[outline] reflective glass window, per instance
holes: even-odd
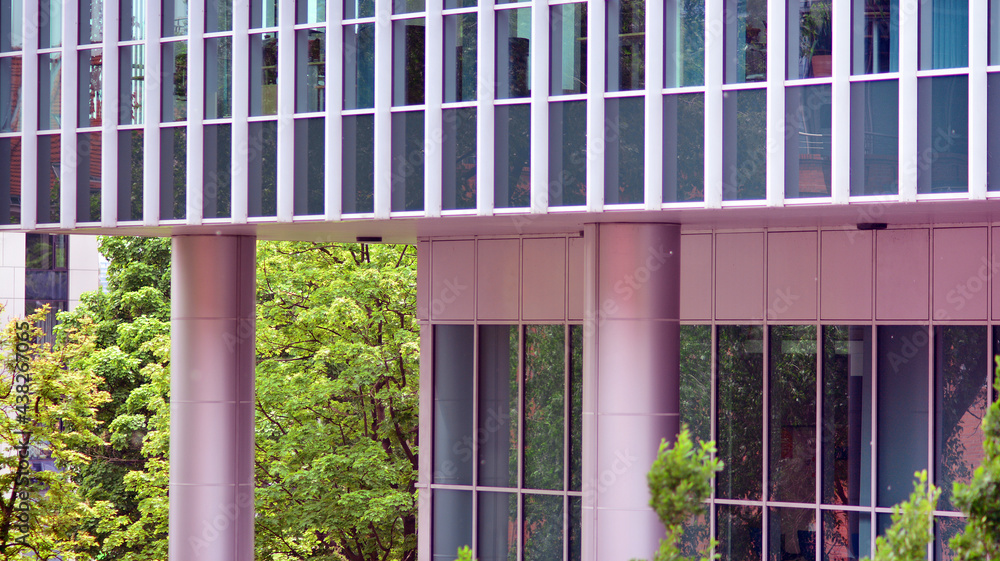
[[[518,495],[511,493],[489,492],[478,492],[478,511],[477,532],[478,544],[476,558],[481,561],[508,561],[517,558],[517,547]],[[455,556],[453,551],[449,557],[442,557],[440,561],[453,561]]]
[[[146,5],[145,0],[119,0],[119,32],[121,41],[140,40],[145,39],[145,30],[146,20],[145,15]],[[61,0],[48,0],[51,2],[61,2]],[[55,31],[55,23],[53,22],[53,31]]]
[[[771,326],[769,348],[770,360],[769,401],[770,419],[769,442],[769,495],[773,501],[815,503],[816,416],[816,354],[817,350],[815,326]],[[792,511],[782,511],[780,519],[800,530],[806,529]]]
[[[741,200],[764,199],[766,191],[766,94],[764,89],[755,90],[724,91],[723,112],[724,127],[723,142],[724,175],[723,182],[723,200]]]
[[[444,0],[444,9],[453,9],[467,7],[472,7],[477,6],[477,0]],[[503,3],[501,0],[496,3]]]
[[[186,0],[162,0],[162,27],[161,32],[163,37],[182,36],[188,34],[189,23],[188,20],[188,4]]]
[[[785,87],[785,198],[819,197],[831,195],[831,119],[832,88],[828,85]]]
[[[374,8],[375,4],[374,0],[344,0],[344,19],[347,20],[374,16]]]
[[[316,112],[325,110],[326,103],[326,33],[324,29],[296,30],[296,112]]]
[[[0,224],[20,224],[20,216],[21,169],[20,168],[22,139],[16,138],[0,138]]]
[[[250,34],[250,116],[273,115],[277,113],[278,44],[277,34],[273,33]]]
[[[476,208],[477,169],[476,165],[477,135],[477,108],[443,109],[442,114],[442,166],[443,180],[442,203],[443,209],[469,209]]]
[[[265,28],[276,27],[278,24],[278,0],[251,0],[250,5],[250,13],[251,17],[250,28]]]
[[[232,37],[206,38],[205,47],[205,118],[208,119],[232,117],[233,71]]]
[[[296,12],[296,23],[301,24],[305,24],[322,23],[326,21],[326,0],[295,0]]]
[[[393,113],[391,119],[391,211],[417,211],[423,209],[424,199],[424,111],[419,111]]]
[[[374,115],[345,115],[342,120],[343,142],[342,213],[364,213],[373,212],[374,173]]]
[[[968,76],[961,75],[918,78],[918,152],[917,171],[918,193],[968,192]]]
[[[935,522],[934,531],[935,535],[934,546],[934,559],[945,561],[949,561],[959,559],[957,552],[950,546],[950,540],[964,531],[966,524],[966,518],[948,517],[940,516],[935,518]]]
[[[374,106],[374,24],[358,24],[345,26],[344,31],[344,109],[370,108]]]
[[[852,74],[871,74],[898,71],[899,37],[899,0],[852,0]]]
[[[704,84],[705,44],[705,4],[703,0],[686,0],[688,1],[668,2],[664,3],[666,24],[665,33],[665,87],[695,86]]]
[[[869,512],[846,511],[834,511],[824,510],[821,530],[822,534],[822,561],[847,561],[865,558],[871,554],[871,516]]]
[[[518,326],[504,325],[492,326],[486,325],[479,328],[479,375],[478,418],[479,434],[484,436],[478,439],[478,485],[493,487],[518,487],[518,440],[520,415],[518,410],[519,392],[518,374],[519,360],[519,330]],[[513,513],[516,520],[516,505]]]
[[[38,5],[38,48],[43,49],[62,47],[62,27],[63,5],[62,0],[39,0]],[[19,26],[12,37],[20,36],[21,31]],[[20,0],[12,0],[16,5],[20,4]],[[15,41],[11,40],[12,47]],[[138,2],[142,0],[132,0]]]
[[[475,100],[477,96],[477,14],[455,14],[444,16],[444,102],[453,102]]]
[[[102,136],[100,132],[78,133],[76,145],[77,153],[76,221],[81,223],[92,222],[99,222],[101,218],[101,199],[102,171],[101,167],[102,145]]]
[[[0,0],[0,52],[7,52],[18,51],[22,49],[22,35],[23,5],[22,0]]]
[[[816,555],[816,541],[817,535],[815,519],[817,512],[813,509],[785,508],[770,508],[768,520],[768,546],[770,554],[770,559],[795,559],[814,560]]]
[[[145,76],[146,72],[146,51],[144,45],[119,47],[119,104],[118,123],[123,125],[144,123],[145,118],[146,86]]]
[[[473,451],[471,447],[473,440],[473,418],[474,338],[474,325],[434,325],[434,350],[433,416],[434,420],[433,471],[432,479],[434,483],[472,485]],[[435,524],[435,535],[444,526],[453,526],[461,520],[471,519],[471,515],[463,513],[461,517],[450,519],[444,524]],[[467,541],[460,543],[441,553],[454,556],[457,548],[471,543],[471,534]],[[442,491],[434,490],[435,498]],[[471,514],[471,496],[469,510]]]
[[[396,106],[420,104],[424,104],[425,80],[425,23],[423,18],[399,20],[393,22],[393,37],[392,104]]]
[[[118,221],[132,221],[143,220],[143,191],[144,153],[143,130],[124,130],[118,132],[118,172],[117,217]]]
[[[1000,64],[1000,2],[989,2],[989,40],[988,38],[989,49],[988,64],[993,65]]]
[[[787,79],[828,77],[832,75],[832,0],[787,0],[788,16],[787,43]]]
[[[294,214],[299,215],[319,215],[324,213],[325,204],[325,119],[321,118],[299,119],[295,120],[294,201]]]
[[[693,94],[677,94],[664,96],[664,108],[663,119],[664,125],[663,152],[663,202],[704,201],[704,93]]]
[[[397,14],[406,13],[421,12],[425,11],[425,0],[392,0],[393,12]]]
[[[712,329],[710,325],[681,325],[680,330],[680,405],[681,422],[689,427],[692,438],[704,442],[711,440],[711,415]]]
[[[561,559],[563,552],[563,531],[564,505],[562,496],[554,495],[541,495],[525,494],[523,498],[523,516],[522,531],[524,536],[523,553],[522,557],[523,561],[548,561]]]
[[[207,0],[206,5],[206,10],[205,31],[210,33],[212,32],[231,31],[233,28],[233,0]]]
[[[640,97],[605,99],[605,204],[640,203],[644,201],[644,170],[645,156],[644,147],[645,115],[644,98]]]
[[[573,3],[552,6],[550,18],[550,94],[555,95],[587,93],[587,3]]]
[[[763,519],[761,506],[724,505],[716,505],[716,535],[720,545],[716,552],[721,555],[721,561],[748,561],[760,559],[762,555],[763,527]]]
[[[232,184],[231,180],[232,158],[232,125],[228,124],[206,125],[204,131],[203,176],[202,210],[204,218],[227,218],[231,216],[231,198]]]
[[[993,191],[1000,190],[1000,111],[987,111],[985,117],[987,124],[987,174],[988,190]],[[988,103],[989,107],[997,107],[1000,102],[1000,73],[989,73],[987,77]]]
[[[431,504],[433,525],[432,544],[432,561],[453,561],[459,548],[467,546],[472,543],[473,497],[472,491],[437,489],[433,491]],[[479,504],[481,510],[485,501],[480,492]]]
[[[61,128],[61,81],[62,59],[61,53],[39,54],[39,130],[56,129]]]
[[[870,195],[893,194],[898,193],[898,144],[898,112],[899,96],[897,79],[851,83],[851,195]]]
[[[100,126],[102,122],[103,104],[103,54],[101,49],[87,49],[79,51],[79,82],[78,99],[79,103],[78,116],[78,127],[89,127]]]
[[[963,67],[968,66],[969,43],[969,0],[920,0],[919,35],[919,66],[921,70]]]
[[[566,206],[585,205],[587,188],[586,178],[587,146],[586,125],[587,121],[586,100],[549,103],[549,110],[549,206]]]
[[[531,8],[519,8],[510,10],[504,10],[496,12],[496,98],[501,99],[531,96]]]
[[[186,217],[187,154],[186,145],[186,127],[170,127],[160,129],[160,183],[159,187],[160,201],[160,220],[182,219]]]
[[[564,465],[565,379],[565,330],[563,325],[529,325],[524,328],[524,438],[524,473],[523,488],[558,490],[564,488]],[[550,497],[558,500],[561,514],[562,497]],[[554,533],[561,536],[561,516],[558,531]],[[526,552],[532,549],[526,544]],[[539,499],[539,508],[543,504]]]
[[[16,132],[21,130],[22,126],[22,57],[6,57],[0,59],[0,132]],[[43,91],[39,91],[40,97],[47,93]],[[44,68],[38,70],[40,75],[44,72]]]
[[[83,45],[103,42],[103,10],[104,2],[101,0],[79,0],[79,43]]]
[[[767,66],[767,0],[724,0],[724,50],[725,54],[724,63],[725,83],[759,82],[766,80]]]
[[[758,500],[762,498],[763,378],[764,359],[763,352],[763,330],[761,326],[726,325],[717,327],[717,434],[718,458],[724,462],[725,468],[716,478],[716,492],[718,497],[731,499]],[[747,525],[746,517],[755,518],[759,545],[760,513],[758,508],[755,514],[749,509],[735,511],[725,517],[719,512],[719,523],[733,526],[732,532],[739,533],[755,525]],[[738,545],[737,534],[730,533],[732,546]]]
[[[276,216],[277,164],[277,123],[273,121],[249,122],[248,181],[248,206],[249,216]]]
[[[607,4],[607,91],[619,91],[643,89],[645,85],[645,2],[641,0],[609,0]]]
[[[187,119],[187,56],[188,50],[186,41],[165,43],[162,47],[162,73],[163,79],[161,85],[162,103],[161,120],[165,122],[183,121]]]
[[[583,381],[583,325],[578,325],[570,325],[569,374],[570,409],[569,416],[569,491],[582,491],[582,438],[583,416],[582,397]],[[580,517],[579,513],[580,505],[578,499],[575,507],[576,513],[574,523],[574,498],[570,498],[570,518],[571,535],[574,530],[579,532]],[[571,559],[579,559],[579,553],[573,556],[573,546],[579,547],[579,538],[576,543],[570,541]]]
[[[497,208],[520,207],[530,207],[530,139],[531,135],[530,106],[525,103],[515,105],[503,105],[495,107],[495,165],[494,204]]]
[[[36,220],[38,224],[56,223],[60,221],[60,209],[61,194],[60,190],[61,162],[60,135],[38,135],[37,169],[37,195]]]

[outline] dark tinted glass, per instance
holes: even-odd
[[[762,497],[763,389],[763,332],[761,326],[718,326],[717,432],[718,456],[725,464],[725,469],[716,477],[717,497],[733,499],[758,500]],[[758,520],[760,515],[759,510],[756,515]]]

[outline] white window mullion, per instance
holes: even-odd
[[[916,75],[918,64],[917,54],[918,42],[918,0],[900,0],[899,31],[899,81],[898,85],[899,97],[899,198],[901,202],[916,202],[917,188],[918,158],[917,79]]]
[[[493,102],[495,97],[495,17],[493,0],[481,0],[479,4],[477,28],[477,66],[479,74],[477,84],[477,214],[483,216],[494,215],[494,153],[495,141],[494,132],[495,110]]]
[[[23,0],[22,43],[22,90],[23,94],[21,110],[22,135],[21,140],[21,195],[20,224],[23,230],[35,229],[37,214],[37,197],[38,179],[37,175],[38,137],[38,105],[39,59],[37,54],[38,36],[38,28],[35,24],[38,20],[39,4],[38,0]]]
[[[391,0],[375,0],[376,10],[374,68],[374,186],[374,214],[376,219],[389,219],[391,208],[391,109],[392,43]]]
[[[79,4],[74,1],[65,1],[63,7],[63,48],[61,101],[62,105],[62,119],[60,135],[60,227],[68,229],[76,226],[76,200],[78,156],[76,146],[76,129],[79,119],[80,95],[90,95],[80,91],[78,38]]]
[[[189,225],[200,225],[203,219],[204,203],[203,193],[204,187],[204,140],[205,58],[204,30],[205,22],[205,0],[188,0],[189,17],[188,21],[187,100],[187,127],[186,208],[185,217]],[[213,182],[214,188],[219,189],[217,182]]]
[[[664,19],[664,4],[660,2],[648,2],[646,6],[646,15],[645,26],[646,30],[645,67],[645,106],[644,117],[645,121],[644,164],[644,202],[646,210],[660,210],[663,200],[663,97],[665,42]]]
[[[146,92],[144,116],[145,120],[143,138],[144,161],[143,172],[143,225],[148,226],[157,226],[160,220],[160,135],[162,75],[162,63],[160,45],[161,19],[162,15],[159,0],[146,0],[146,42],[146,75],[154,78],[145,82]]]
[[[768,34],[767,56],[766,129],[766,201],[768,206],[783,206],[784,202],[785,93],[784,86],[787,59],[785,44],[785,36],[786,8],[784,0],[771,0],[768,4],[768,20],[778,32]]]
[[[969,82],[968,86],[969,104],[968,173],[969,193],[970,199],[985,199],[987,192],[987,144],[988,136],[986,116],[988,112],[987,85],[987,75],[986,70],[987,62],[989,13],[987,2],[971,2],[969,6]]]
[[[587,168],[586,172],[587,184],[587,210],[591,212],[602,212],[604,205],[604,160],[606,147],[604,142],[605,114],[605,77],[606,73],[605,62],[607,58],[606,47],[607,43],[605,25],[607,17],[605,1],[588,0],[587,65]]]
[[[426,83],[425,88],[425,133],[424,137],[425,149],[424,174],[424,213],[428,218],[441,216],[443,179],[442,144],[442,113],[444,69],[442,62],[442,50],[444,43],[443,32],[442,0],[427,0],[425,54]]]
[[[831,104],[831,194],[833,204],[847,204],[850,193],[850,80],[850,71],[851,11],[849,3],[832,3],[833,32],[832,43],[833,58]]]
[[[295,94],[295,4],[293,0],[280,0],[279,5],[278,47],[277,140],[277,217],[279,222],[289,222],[293,220],[294,206],[295,172],[295,132],[294,128]]]
[[[723,195],[723,142],[709,142],[709,139],[723,139],[723,93],[722,89],[724,65],[724,0],[706,0],[705,5],[706,12],[705,77],[706,86],[705,90],[704,111],[705,130],[704,135],[704,182],[705,204],[706,208],[721,208]]]
[[[103,35],[105,43],[102,62],[103,79],[102,86],[103,110],[101,156],[101,225],[105,227],[114,227],[117,221],[118,181],[118,147],[117,124],[119,116],[119,50],[117,46],[119,34],[119,0],[105,0],[103,19]]]
[[[329,221],[341,220],[342,210],[342,169],[343,165],[342,150],[343,137],[342,130],[342,121],[344,69],[343,48],[343,2],[327,3],[327,34],[326,51],[327,77],[325,127],[325,157],[326,163],[325,184],[325,218]]]
[[[548,182],[549,156],[548,141],[549,45],[549,27],[550,13],[547,0],[532,0],[532,39],[531,43],[533,51],[531,64],[530,143],[530,205],[532,213],[542,214],[548,211]]]
[[[254,158],[259,159],[262,155],[256,151],[262,147],[255,147],[255,152],[251,155],[249,144],[249,96],[242,94],[249,86],[250,46],[248,33],[250,13],[249,0],[234,0],[233,7],[232,70],[232,93],[242,92],[231,96],[233,124],[232,128],[231,197],[232,205],[231,210],[232,222],[236,224],[246,223],[248,218],[249,176],[249,159]]]

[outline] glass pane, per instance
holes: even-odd
[[[712,346],[710,325],[681,325],[680,330],[680,415],[681,423],[687,425],[693,438],[703,442],[711,440],[711,358]]]
[[[316,112],[325,110],[326,94],[326,76],[325,72],[326,52],[326,31],[321,29],[296,30],[296,112]]]
[[[21,130],[22,126],[22,58],[18,57],[0,58],[0,132],[16,132]],[[39,92],[40,96],[50,95],[51,90],[43,90]],[[44,66],[38,70],[40,74],[45,74]]]
[[[520,8],[518,9],[498,11],[496,15],[496,97],[502,99],[524,97],[530,96],[531,80],[531,51],[530,47],[531,31],[531,8]]]
[[[25,295],[27,299],[34,300],[66,300],[68,295],[68,273],[65,271],[52,271],[48,270],[40,271],[27,270],[25,273]]]
[[[766,187],[766,92],[762,89],[724,92],[724,134],[723,139],[724,171],[723,200],[742,200],[765,199]]]
[[[871,370],[872,332],[869,326],[825,326],[823,330],[824,361],[823,366],[822,501],[827,504],[866,506],[871,505],[872,374]]]
[[[717,432],[718,456],[725,464],[725,469],[716,477],[717,495],[722,498],[752,500],[758,500],[762,497],[763,389],[763,331],[761,326],[718,326]],[[758,533],[757,537],[758,551],[760,540],[759,527],[760,512],[756,511]]]
[[[697,93],[664,96],[663,180],[663,202],[704,201],[704,94]]]
[[[964,531],[966,523],[966,518],[940,517],[935,518],[935,554],[934,559],[938,561],[953,561],[958,559],[957,552],[950,547],[950,540]]]
[[[249,147],[248,172],[249,216],[276,216],[277,152],[277,123],[273,121],[249,122]]]
[[[344,64],[345,68],[344,93],[344,109],[374,108],[374,24],[346,25],[344,31]]]
[[[60,205],[61,195],[60,191],[61,163],[60,135],[40,135],[38,139],[38,148],[37,205],[36,220],[38,224],[51,223],[58,223],[60,219]]]
[[[23,4],[21,0],[0,0],[0,52],[9,52],[22,50],[22,41]]]
[[[79,3],[79,41],[81,45],[100,43],[103,39],[103,0],[81,0]]]
[[[969,0],[920,0],[919,29],[919,61],[921,70],[964,67],[968,66],[969,43]]]
[[[989,2],[989,38],[988,42],[989,46],[989,65],[995,65],[1000,64],[1000,2]]]
[[[721,561],[760,561],[762,553],[762,511],[760,507],[730,505],[716,505],[716,531],[719,544],[718,552],[721,556]]]
[[[29,316],[45,306],[49,307],[48,311],[43,319],[37,324],[42,330],[44,334],[39,338],[38,342],[44,344],[50,344],[55,343],[54,328],[57,323],[56,318],[58,312],[67,311],[67,300],[58,301],[46,300],[25,300],[25,314]]]
[[[633,97],[631,98],[609,99],[605,101],[605,204],[632,203],[643,203],[645,179],[644,172],[644,128],[644,97]]]
[[[206,4],[206,21],[205,28],[206,32],[232,31],[233,27],[233,0],[208,0]]]
[[[897,194],[898,187],[898,80],[851,83],[851,195],[868,195]]]
[[[987,111],[985,116],[988,134],[987,143],[988,160],[987,165],[987,174],[988,190],[993,191],[1000,190],[1000,111]],[[988,103],[989,107],[996,107],[1000,100],[1000,73],[991,73],[987,75]],[[1000,1],[995,4],[1000,5]]]
[[[343,134],[343,150],[342,213],[364,213],[373,212],[374,171],[374,117],[370,115],[345,115],[342,120]]]
[[[517,326],[481,326],[479,330],[479,431],[476,439],[479,446],[478,471],[478,484],[483,486],[500,487],[518,487],[518,441],[518,330]]]
[[[582,487],[582,422],[583,418],[582,395],[583,363],[583,325],[571,325],[570,330],[570,407],[569,472],[569,491],[580,491]],[[573,501],[571,497],[571,516],[572,516]],[[576,519],[578,525],[580,518],[577,512]],[[572,522],[571,518],[571,531],[573,531]]]
[[[472,485],[473,443],[473,423],[474,331],[474,325],[434,325],[434,404],[433,483]],[[435,524],[436,531],[444,526],[453,526],[466,519],[464,514],[440,525]],[[456,545],[443,553],[452,556],[447,561],[453,561],[457,547],[471,544],[471,535],[468,541]]]
[[[118,177],[117,216],[118,221],[143,220],[143,195],[144,151],[143,130],[118,131]]]
[[[276,33],[250,34],[250,116],[275,115],[277,110],[278,41]]]
[[[968,76],[941,76],[918,79],[918,175],[918,193],[968,192]]]
[[[424,104],[425,81],[424,77],[425,67],[425,26],[423,17],[418,19],[398,20],[393,22],[393,106],[420,104]]]
[[[119,47],[119,109],[118,122],[123,125],[144,123],[145,117],[144,105],[145,101],[145,87],[146,59],[145,46],[142,45]]]
[[[93,133],[77,133],[77,174],[76,217],[77,222],[99,222],[101,218],[101,170],[102,136],[100,132]]]
[[[182,41],[162,44],[162,113],[161,118],[163,122],[184,121],[187,117],[187,43]]]
[[[898,71],[899,9],[899,0],[853,0],[852,11],[852,51],[853,55],[852,74],[868,74]]]
[[[312,118],[295,120],[294,215],[319,215],[324,213],[325,185],[325,118]]]
[[[587,3],[574,3],[551,6],[550,27],[550,94],[554,95],[586,93],[587,71]]]
[[[118,32],[122,35],[118,38],[122,41],[137,41],[146,38],[146,4],[145,0],[119,0],[118,7],[119,11]],[[61,0],[48,0],[49,2],[61,4],[58,9],[62,11]],[[45,6],[46,0],[42,0],[42,5]]]
[[[517,561],[517,495],[512,493],[480,492],[478,496],[478,518],[477,531],[478,545],[475,558],[481,561]],[[434,561],[454,561],[456,554],[454,547],[451,552],[439,558],[435,556]]]
[[[788,14],[787,45],[787,79],[827,77],[832,76],[832,0],[788,0],[787,5]]]
[[[768,525],[769,559],[773,561],[780,561],[791,559],[815,560],[816,552],[816,541],[815,510],[810,509],[770,508]]]
[[[568,538],[569,542],[569,555],[568,557],[569,561],[582,561],[582,497],[569,497],[569,534]]]
[[[102,120],[103,101],[102,96],[102,78],[103,58],[101,49],[79,50],[79,82],[78,99],[79,103],[78,118],[78,126],[83,127],[101,126]]]
[[[204,218],[229,218],[231,214],[232,125],[224,124],[204,126],[203,183],[203,196],[202,201]]]
[[[475,100],[477,96],[477,14],[444,15],[444,102],[451,102]]]
[[[565,461],[564,452],[565,386],[565,359],[566,339],[564,325],[525,326],[524,355],[524,488],[558,490],[564,488],[563,478]]]
[[[878,455],[877,506],[888,507],[906,500],[913,489],[914,473],[927,468],[928,448],[928,354],[929,336],[926,326],[878,326],[878,390],[877,399]]]
[[[53,268],[53,236],[46,234],[25,234],[25,252],[26,258],[25,265],[27,269],[43,269],[48,270]]]
[[[678,545],[681,554],[687,559],[701,559],[701,553],[707,551],[711,534],[710,521],[710,510],[708,504],[704,505],[703,513],[690,518],[683,524],[683,533]]]
[[[38,47],[44,49],[62,46],[62,25],[63,5],[62,0],[39,0],[38,5]],[[21,5],[20,0],[13,0],[13,5]],[[20,34],[20,25],[18,28],[16,36]],[[132,0],[138,2],[143,0]],[[137,40],[143,37],[136,37]]]
[[[187,35],[189,26],[188,19],[188,5],[187,0],[162,0],[162,36],[166,37]]]
[[[705,42],[705,4],[703,0],[689,0],[682,2],[666,2],[664,6],[666,23],[665,36],[665,87],[695,86],[704,84]]]
[[[322,23],[326,21],[326,0],[296,0],[296,23],[303,24]]]
[[[374,0],[345,0],[344,5],[344,19],[346,20],[358,18],[370,17],[374,17]]]
[[[472,7],[477,6],[477,0],[444,0],[444,9],[452,9],[466,7]]]
[[[641,0],[610,0],[607,4],[607,91],[619,91],[643,89],[645,84],[645,3]]]
[[[987,373],[990,369],[987,353],[987,328],[983,326],[938,326],[935,330],[935,366],[937,418],[935,440],[935,483],[943,490],[938,503],[938,510],[959,510],[952,502],[953,483],[959,482],[968,484],[976,467],[982,462],[983,431],[981,421],[986,413],[987,395]]]
[[[772,326],[770,334],[770,373],[769,482],[771,499],[777,501],[815,503],[816,413],[816,326]]]
[[[424,195],[424,111],[393,113],[391,119],[392,132],[391,173],[391,211],[418,211],[423,209]]]
[[[791,198],[831,196],[831,112],[832,88],[828,85],[785,88],[786,101],[785,112],[785,198]]]
[[[823,538],[822,561],[853,561],[870,555],[870,547],[871,517],[869,513],[863,512],[833,511],[823,511],[823,523],[822,528]]]
[[[496,208],[521,207],[528,207],[530,199],[530,105],[496,105],[495,112],[495,168],[494,203]]]
[[[586,101],[580,101],[550,103],[549,111],[549,206],[563,206],[586,205],[586,185],[587,145],[586,126],[587,120]]]
[[[56,129],[61,128],[61,83],[62,55],[58,53],[39,54],[39,130]]]
[[[458,548],[471,545],[472,541],[472,491],[463,491],[437,489],[433,491],[432,502],[433,533],[432,538],[432,561],[454,561]]]
[[[171,128],[162,128],[160,132],[160,220],[177,219],[182,219],[186,217],[186,186],[187,182],[186,173],[187,164],[186,157],[186,127],[173,127]]]
[[[206,38],[205,73],[205,118],[208,119],[232,117],[233,70],[232,37]]]
[[[251,0],[250,6],[251,20],[250,28],[263,28],[276,27],[278,24],[278,0]]]
[[[20,224],[21,160],[21,138],[0,138],[0,224]]]
[[[443,179],[442,204],[444,209],[476,209],[476,190],[477,108],[471,108],[448,109],[442,110],[442,137]]]
[[[767,64],[767,0],[724,0],[725,26],[725,83],[760,82],[766,80]]]
[[[523,524],[524,546],[523,561],[548,561],[561,559],[563,551],[563,497],[550,495],[524,495],[524,518]]]
[[[425,10],[425,5],[424,0],[392,0],[393,4],[393,13],[399,14],[404,13],[421,12]]]

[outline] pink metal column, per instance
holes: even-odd
[[[584,411],[584,559],[588,561],[626,561],[633,558],[651,559],[665,531],[649,505],[646,477],[662,438],[674,439],[679,427],[679,311],[680,289],[680,226],[671,224],[615,224],[594,224],[587,229],[585,350]]]
[[[254,557],[253,455],[254,451],[255,239],[250,236],[197,236],[173,237],[172,279],[171,420],[169,506],[169,561],[252,561]]]

